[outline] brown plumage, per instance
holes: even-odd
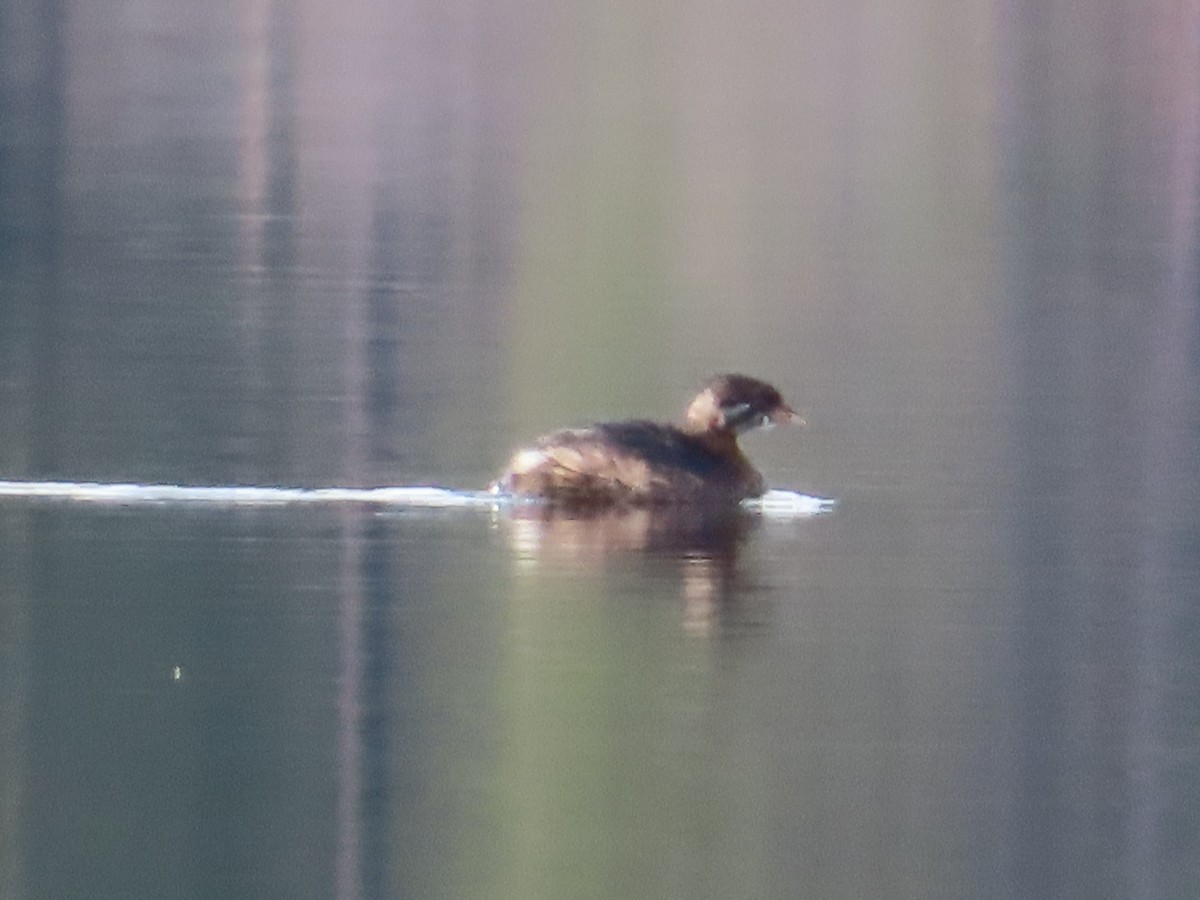
[[[737,441],[738,435],[755,428],[782,422],[803,422],[784,402],[776,388],[744,375],[714,376],[688,407],[684,427],[641,420],[596,424],[585,428],[560,430],[539,438],[532,447],[519,451],[492,490],[571,506],[652,505],[687,503],[728,504],[764,493],[765,482],[742,452]]]

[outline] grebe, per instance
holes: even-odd
[[[766,483],[739,448],[737,436],[753,429],[780,423],[805,424],[770,384],[744,375],[726,374],[713,377],[689,405],[683,427],[641,420],[594,424],[585,428],[560,430],[539,438],[531,447],[515,453],[506,472],[490,487],[493,492],[543,499],[554,504],[587,507],[628,505],[641,506],[680,504],[730,504],[764,494]]]

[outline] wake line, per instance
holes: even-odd
[[[481,491],[463,491],[431,486],[397,486],[370,488],[325,487],[313,488],[267,486],[205,486],[193,485],[0,480],[0,497],[52,500],[127,506],[162,504],[204,504],[220,506],[255,507],[297,504],[368,504],[405,509],[491,509],[521,504],[510,497]],[[762,497],[742,502],[745,508],[771,518],[790,518],[815,516],[832,511],[837,501],[784,490],[769,490]]]
[[[0,497],[35,498],[124,505],[150,504],[199,503],[234,506],[264,506],[290,504],[320,504],[353,503],[422,508],[484,508],[496,505],[497,497],[481,492],[455,491],[439,487],[417,486],[369,488],[309,488],[262,486],[211,486],[127,483],[0,481]]]

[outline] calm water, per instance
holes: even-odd
[[[0,479],[221,485],[482,487],[520,440],[553,426],[622,415],[673,417],[710,372],[738,369],[775,380],[811,426],[750,437],[747,447],[774,486],[838,499],[834,513],[813,517],[543,519],[528,511],[409,508],[338,502],[275,506],[0,499],[0,898],[66,898],[1184,898],[1200,893],[1200,8],[1194,0],[1081,5],[985,2],[657,4],[439,3],[84,3],[0,1]]]

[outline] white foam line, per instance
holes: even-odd
[[[0,481],[0,497],[38,498],[125,505],[143,504],[198,503],[251,506],[312,503],[361,503],[423,508],[468,508],[491,507],[497,498],[480,492],[463,492],[427,486],[367,488],[305,488],[262,486],[204,486],[161,484],[17,481]]]

